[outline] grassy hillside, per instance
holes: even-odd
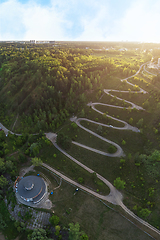
[[[113,184],[115,179],[119,177],[126,182],[123,192],[125,204],[138,215],[156,227],[160,229],[160,210],[159,205],[160,173],[160,94],[159,75],[155,77],[146,76],[144,69],[136,76],[127,80],[136,85],[133,87],[119,80],[136,73],[142,63],[150,58],[150,54],[132,49],[127,53],[118,52],[118,47],[109,51],[94,51],[93,46],[88,49],[79,43],[75,44],[65,43],[58,47],[27,45],[22,49],[20,45],[2,45],[0,51],[0,122],[13,131],[23,133],[22,138],[10,135],[8,139],[1,133],[0,155],[5,166],[5,172],[2,166],[0,174],[8,174],[14,180],[22,164],[29,164],[29,157],[38,157],[51,166],[78,182],[83,180],[84,185],[98,192],[108,194],[110,190],[100,181],[95,182],[92,176],[63,155],[43,136],[42,131],[62,133],[69,139],[103,151],[108,151],[109,145],[78,127],[74,128],[68,118],[74,114],[80,117],[85,117],[92,120],[110,125],[121,127],[123,124],[99,114],[87,106],[87,102],[100,102],[124,107],[120,109],[105,106],[97,105],[97,109],[109,115],[125,121],[140,129],[139,134],[128,130],[124,131],[111,128],[98,129],[98,125],[82,121],[82,125],[108,139],[113,141],[121,146],[126,156],[122,158],[113,158],[100,155],[81,148],[72,144],[66,151],[81,162],[103,176]],[[72,197],[74,188],[64,182],[61,188],[54,194],[52,201],[56,207],[56,214],[60,216],[63,225],[67,227],[68,223],[78,221],[91,239],[134,239],[151,239],[142,232],[134,227],[117,213],[107,208],[103,204],[82,192],[78,192],[78,197]],[[123,101],[118,100],[116,96],[125,99],[143,107],[145,110],[126,109],[129,105]],[[104,88],[108,89],[129,90],[129,93],[113,92],[114,98],[103,93]],[[138,93],[139,86],[148,92],[147,94]],[[38,136],[28,134],[38,132]],[[67,213],[71,207],[72,212]],[[132,90],[138,91],[132,94]],[[9,155],[15,153],[14,157]]]
[[[18,132],[37,132],[41,129],[54,131],[68,118],[69,114],[75,113],[82,108],[91,92],[98,98],[101,93],[100,91],[105,87],[111,87],[109,82],[110,76],[126,77],[136,72],[146,56],[140,55],[136,58],[137,54],[132,58],[127,58],[120,53],[113,54],[114,57],[109,57],[107,52],[102,56],[95,56],[90,49],[81,49],[74,45],[71,47],[67,45],[55,47],[31,45],[26,45],[24,48],[14,45],[7,44],[1,47],[0,52],[0,111],[0,117],[2,122],[11,129],[17,116],[18,119],[13,129]]]

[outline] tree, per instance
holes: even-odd
[[[0,172],[3,173],[5,171],[6,167],[5,166],[4,159],[2,158],[0,158]]]
[[[55,235],[58,236],[59,235],[60,229],[61,229],[59,225],[58,225],[56,226],[55,227],[56,232]]]
[[[102,133],[102,126],[100,125],[98,125],[97,131],[99,134]]]
[[[152,187],[151,186],[148,190],[149,194],[150,197],[154,195],[155,189]]]
[[[107,150],[108,150],[109,153],[114,153],[118,150],[117,149],[115,146],[111,145],[110,145]]]
[[[2,188],[2,189],[6,187],[8,183],[7,179],[2,175],[0,177],[0,188]]]
[[[149,209],[145,208],[146,209],[141,209],[140,213],[139,211],[141,217],[146,218],[151,214],[151,211]]]
[[[31,161],[34,166],[38,166],[42,165],[43,162],[42,161],[40,158],[35,157],[34,159],[33,157]]]
[[[7,160],[9,161],[6,161],[6,167],[9,172],[13,169],[14,165],[12,161],[11,160]]]
[[[20,153],[19,154],[18,159],[21,163],[25,163],[27,160],[26,156],[24,154]]]
[[[32,156],[37,156],[39,152],[39,147],[38,143],[33,143],[30,147],[30,151]]]
[[[84,109],[82,109],[80,115],[80,117],[85,117],[85,113]]]
[[[46,236],[46,231],[44,229],[38,228],[40,229],[34,229],[34,230],[31,235],[30,233],[27,238],[29,240],[52,240],[47,238],[49,237]]]
[[[114,179],[114,186],[118,189],[124,189],[125,187],[125,183],[126,185],[125,181],[121,180],[119,176],[118,179],[117,177],[115,181]]]
[[[120,159],[120,163],[125,163],[125,159]]]
[[[88,235],[84,233],[81,237],[80,235],[80,240],[89,240],[88,236],[86,236]]]
[[[6,226],[6,224],[4,220],[3,221],[3,217],[1,213],[0,214],[0,231],[2,231]]]
[[[58,225],[60,220],[59,221],[59,217],[55,215],[53,215],[49,218],[49,222],[54,226]]]
[[[80,230],[80,226],[79,223],[73,224],[75,223],[69,223],[69,240],[80,240],[80,234],[81,234],[79,230]]]
[[[61,146],[63,147],[61,148],[68,149],[69,149],[71,145],[71,139],[69,137],[62,133],[58,133],[57,138],[57,143]]]
[[[137,123],[138,128],[139,127],[142,127],[143,125],[143,118],[141,118]]]
[[[78,125],[76,123],[72,122],[71,125],[73,129],[77,129],[78,127]]]
[[[69,240],[88,240],[88,237],[84,232],[80,231],[80,227],[79,223],[73,224],[75,223],[69,223]]]
[[[130,124],[134,123],[133,122],[133,118],[130,118],[129,121]]]
[[[154,130],[155,134],[158,134],[158,129],[156,129]]]
[[[84,183],[84,179],[81,177],[79,177],[78,180],[79,183]]]
[[[5,140],[5,135],[4,131],[0,131],[0,142],[6,141]]]

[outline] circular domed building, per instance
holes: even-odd
[[[16,191],[17,193],[24,201],[36,203],[40,202],[41,200],[44,196],[46,192],[46,185],[44,181],[41,177],[31,175],[23,178],[19,181],[17,185],[17,189]]]

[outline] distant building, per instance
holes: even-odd
[[[118,50],[122,52],[123,51],[127,51],[129,49],[125,48],[122,48]]]
[[[50,43],[50,41],[36,41],[36,44],[46,44]]]
[[[55,44],[55,41],[49,41],[50,44]]]
[[[35,40],[30,40],[31,45],[32,44],[35,44]]]

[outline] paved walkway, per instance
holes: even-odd
[[[82,121],[86,121],[96,124],[107,127],[109,127],[109,125],[107,125],[100,123],[84,118],[77,118],[79,119],[75,119],[74,121],[79,127],[93,135],[102,140],[110,144],[114,145],[117,149],[116,153],[111,154],[109,153],[103,152],[99,150],[88,147],[82,144],[78,143],[74,141],[72,141],[72,143],[82,147],[86,149],[90,150],[103,155],[111,157],[118,157],[125,156],[125,155],[122,149],[119,145],[112,141],[103,137],[92,131],[86,128],[79,123]],[[72,117],[71,120],[72,121],[73,121]]]
[[[7,136],[9,132],[12,134],[14,134],[18,136],[21,136],[21,134],[17,134],[13,132],[8,129],[1,123],[0,122],[0,126]]]
[[[152,73],[147,70],[146,69],[145,65],[143,69],[145,70],[143,71],[145,71],[149,74],[155,76],[157,76],[157,74]]]
[[[72,143],[81,147],[97,153],[103,155],[111,157],[120,157],[125,156],[125,155],[122,149],[119,145],[112,141],[103,137],[92,131],[86,128],[80,124],[81,121],[85,121],[89,122],[106,127],[115,129],[120,130],[130,130],[138,133],[140,130],[136,127],[131,126],[131,125],[124,121],[106,114],[106,116],[110,118],[123,124],[125,125],[122,127],[117,127],[110,125],[105,124],[84,118],[80,118],[74,117],[70,118],[71,121],[76,123],[79,127],[93,135],[102,140],[115,146],[117,150],[116,153],[111,154],[95,149],[74,141],[72,141]],[[97,105],[106,106],[122,109],[124,108],[120,106],[119,106],[102,103],[97,102],[95,103],[90,102],[87,105],[97,112],[102,115],[105,113],[103,112],[102,112],[97,109],[96,108]],[[129,107],[125,109],[129,109],[146,110],[141,107],[131,102],[118,97],[117,98],[118,100],[123,101],[124,101],[132,106]],[[130,92],[128,91],[124,91],[109,89],[104,89],[104,93],[105,93],[111,96],[111,97],[115,97],[114,95],[110,94],[111,90],[113,92]],[[145,64],[143,64],[137,72],[137,73],[132,76],[122,80],[120,81],[124,81],[124,80],[129,84],[133,86],[136,86],[128,81],[128,79],[132,77],[137,75],[140,71],[143,65]],[[147,92],[141,88],[138,89],[140,89],[138,92],[136,91],[130,91],[133,93],[142,93],[146,94]]]

